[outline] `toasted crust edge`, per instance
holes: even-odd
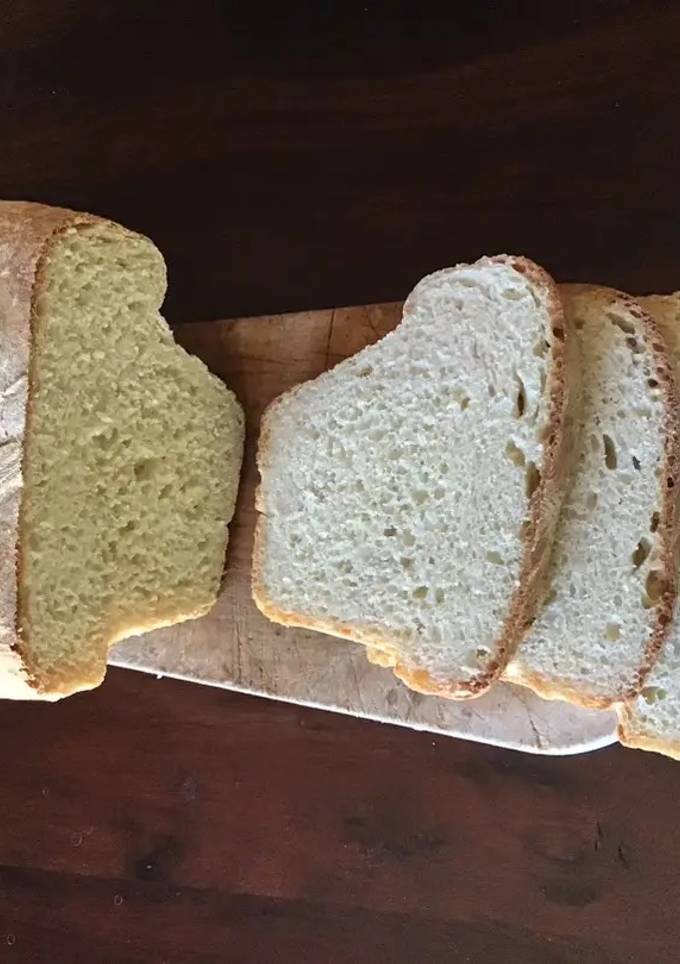
[[[643,337],[653,359],[659,381],[665,396],[665,427],[663,479],[673,478],[675,484],[669,488],[666,484],[662,488],[662,514],[658,529],[660,537],[665,589],[656,608],[657,619],[644,651],[643,658],[633,678],[625,688],[608,695],[584,692],[565,678],[555,677],[549,678],[527,667],[518,666],[516,672],[506,680],[527,687],[540,697],[548,700],[561,699],[588,709],[604,709],[615,708],[638,695],[662,647],[670,628],[678,588],[675,559],[675,544],[678,533],[677,489],[680,482],[680,436],[678,432],[678,423],[680,419],[680,403],[674,374],[667,347],[656,321],[631,295],[612,288],[594,285],[561,285],[560,290],[568,297],[585,293],[596,293],[607,300],[606,305],[621,301],[641,324]]]
[[[487,691],[501,673],[533,619],[544,592],[550,555],[549,551],[559,512],[567,470],[571,436],[568,416],[572,401],[570,387],[574,367],[569,365],[568,347],[572,339],[556,283],[545,270],[526,257],[507,255],[480,258],[475,264],[506,264],[525,276],[540,293],[548,315],[547,338],[550,344],[550,367],[545,389],[548,400],[548,435],[540,468],[540,481],[529,502],[517,587],[510,598],[506,617],[485,670],[468,679],[440,681],[423,669],[415,669],[402,663],[398,649],[379,627],[344,624],[335,620],[320,620],[309,614],[283,610],[269,597],[263,580],[266,509],[263,503],[260,484],[256,491],[257,518],[254,537],[252,572],[252,595],[257,606],[266,617],[285,626],[309,629],[359,642],[369,647],[368,661],[392,668],[394,675],[415,691],[452,699],[474,698]],[[294,397],[300,389],[299,385],[272,401],[263,414],[256,462],[261,476],[268,470],[268,452],[272,418],[278,406]],[[401,324],[407,316],[409,303],[407,299]]]

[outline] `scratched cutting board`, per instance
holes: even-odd
[[[189,680],[486,743],[546,754],[573,754],[615,742],[615,719],[612,713],[588,711],[556,701],[546,702],[521,688],[500,684],[475,701],[452,702],[411,692],[387,670],[367,663],[362,646],[308,631],[282,628],[267,621],[250,599],[250,566],[254,521],[254,489],[257,482],[254,455],[260,416],[270,400],[299,382],[311,378],[381,337],[399,322],[401,305],[387,304],[180,326],[177,340],[200,357],[235,390],[246,411],[248,429],[243,474],[235,518],[231,525],[227,579],[219,602],[207,617],[119,643],[111,653],[110,664]]]

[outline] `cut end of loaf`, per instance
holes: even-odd
[[[233,395],[197,360],[177,346],[158,310],[165,292],[165,268],[160,254],[150,242],[106,221],[69,226],[48,242],[37,273],[33,311],[29,401],[24,454],[24,484],[20,515],[19,564],[19,650],[35,687],[42,692],[66,694],[97,685],[103,679],[109,645],[126,636],[200,615],[214,603],[222,574],[228,524],[233,513],[243,442],[243,415]]]

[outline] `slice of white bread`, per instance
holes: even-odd
[[[453,698],[477,696],[497,677],[533,615],[541,592],[563,485],[568,384],[565,319],[555,285],[542,269],[523,258],[500,256],[440,271],[421,280],[407,300],[401,325],[375,345],[277,399],[264,415],[258,454],[261,477],[253,567],[253,595],[261,611],[275,622],[314,629],[367,644],[375,659],[387,665],[412,688]]]
[[[581,407],[573,471],[554,541],[550,588],[544,607],[505,671],[504,678],[527,685],[545,698],[563,698],[590,707],[607,707],[636,693],[660,650],[675,596],[673,545],[675,534],[675,486],[680,483],[678,469],[677,399],[667,348],[653,319],[629,296],[610,289],[585,286],[564,286],[560,291],[577,337],[581,358]]]
[[[618,707],[620,724],[619,735],[621,742],[629,746],[661,752],[680,760],[680,632],[679,615],[677,605],[668,636],[656,661],[645,681],[641,692],[631,701]],[[669,347],[676,376],[676,382],[680,385],[680,293],[667,296],[652,296],[639,298],[640,303],[655,320]]]
[[[104,677],[108,647],[120,638],[204,614],[214,602],[222,576],[228,524],[233,513],[243,446],[244,418],[235,397],[197,360],[176,345],[159,309],[167,284],[162,256],[148,239],[96,217],[28,203],[0,202],[0,696],[54,698],[97,685]]]

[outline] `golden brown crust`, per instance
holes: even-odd
[[[499,676],[533,618],[543,594],[549,559],[549,550],[558,515],[567,470],[570,435],[567,414],[570,404],[571,371],[567,374],[567,347],[570,341],[570,334],[556,285],[544,270],[526,258],[502,255],[481,260],[477,263],[505,263],[526,276],[539,291],[548,311],[550,331],[546,333],[550,346],[550,372],[546,387],[549,397],[548,427],[539,483],[531,498],[526,526],[518,586],[510,600],[504,626],[495,645],[495,651],[484,670],[474,677],[463,680],[440,681],[425,670],[402,664],[396,640],[385,638],[384,629],[380,627],[345,625],[333,620],[320,620],[308,614],[283,611],[268,596],[263,577],[265,507],[262,502],[261,485],[256,492],[256,508],[260,514],[255,527],[252,576],[252,591],[255,602],[267,617],[284,625],[311,629],[363,643],[369,647],[368,658],[384,666],[391,665],[394,674],[414,690],[453,699],[473,698],[485,692]],[[272,402],[263,415],[257,458],[261,476],[267,469],[272,414],[283,401],[288,401],[300,390],[298,386]],[[408,314],[408,300],[404,309],[404,319]]]
[[[605,695],[585,692],[567,679],[548,677],[520,663],[509,681],[528,687],[544,700],[560,699],[591,709],[607,709],[634,698],[640,691],[649,672],[657,658],[669,631],[677,592],[677,582],[675,552],[678,533],[678,489],[680,485],[680,438],[678,431],[680,404],[673,370],[669,358],[669,352],[658,326],[653,318],[632,296],[614,289],[587,285],[564,285],[559,287],[565,299],[584,293],[603,299],[603,308],[623,305],[640,324],[643,339],[654,360],[656,376],[664,396],[665,420],[664,464],[662,472],[661,509],[658,530],[661,547],[660,558],[662,565],[664,590],[655,609],[656,619],[641,661],[633,679],[620,691]]]
[[[17,628],[18,538],[22,480],[23,440],[26,428],[30,355],[32,309],[38,265],[53,235],[84,216],[62,209],[24,202],[0,202],[0,427],[5,460],[10,452],[14,458],[11,474],[0,471],[0,636],[0,696],[7,698],[33,698],[37,695],[34,684],[29,678],[19,651],[21,642]]]

